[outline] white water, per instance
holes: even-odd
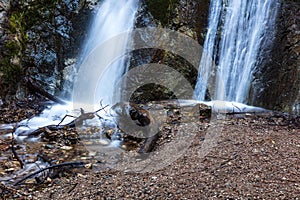
[[[90,68],[87,72],[83,66],[79,79],[80,86],[74,89],[78,90],[79,94],[84,94],[84,90],[87,90],[96,86],[96,90],[92,91],[94,96],[93,102],[98,103],[101,99],[106,104],[112,105],[114,96],[116,91],[115,85],[120,78],[127,69],[128,62],[127,64],[125,57],[126,50],[130,44],[131,35],[130,34],[134,26],[135,18],[139,5],[139,0],[104,0],[97,12],[93,21],[89,35],[82,55],[83,59],[82,60],[88,59],[88,62],[92,61],[95,68]],[[88,102],[84,100],[90,98],[90,94],[82,97],[82,102]],[[82,75],[86,74],[88,81]],[[101,73],[99,75],[96,73],[100,71],[105,73]]]
[[[220,0],[212,0],[210,6],[210,11],[209,24],[204,46],[204,51],[217,63],[216,72],[212,63],[206,57],[201,60],[199,71],[198,79],[195,91],[195,99],[204,100],[206,91],[211,81],[213,73],[216,73],[214,87],[213,91],[209,91],[213,100],[220,100],[233,101],[247,103],[247,100],[253,73],[256,68],[256,61],[262,48],[262,43],[265,37],[267,37],[275,22],[277,11],[276,0],[249,0],[245,1],[237,0],[230,0],[226,1]]]

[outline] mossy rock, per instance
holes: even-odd
[[[163,26],[164,26],[168,25],[171,19],[177,4],[179,3],[179,0],[145,0],[147,7],[155,19],[160,21]]]

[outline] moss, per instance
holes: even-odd
[[[174,11],[176,7],[176,6],[179,2],[179,0],[145,0],[147,7],[155,19],[159,20],[163,26],[167,26],[170,22],[171,19],[175,12]]]
[[[28,4],[24,5],[22,9],[24,13],[24,19],[26,23],[25,26],[26,29],[29,29],[35,25],[39,24],[42,21],[50,21],[54,18],[56,13],[55,12],[57,5],[62,1],[60,0],[40,0],[38,1],[29,1]]]
[[[10,58],[6,57],[8,58],[4,58],[1,62],[1,71],[3,74],[3,83],[5,84],[12,85],[16,85],[19,81],[20,83],[20,78],[22,74],[22,69],[21,65],[17,65],[12,63]]]
[[[1,66],[0,70],[3,74],[3,82],[6,84],[11,85],[15,85],[21,80],[22,72],[22,66],[20,61],[22,60],[22,54],[25,48],[26,43],[27,39],[27,35],[24,26],[24,13],[22,12],[13,12],[10,17],[9,20],[9,32],[11,36],[12,39],[7,42],[5,46],[7,51],[5,58],[0,61],[0,66]]]
[[[13,40],[11,40],[7,42],[5,46],[7,49],[8,50],[10,51],[12,55],[17,55],[18,50],[19,46],[17,42]]]
[[[8,31],[10,35],[9,38],[11,38],[5,45],[6,50],[3,54],[4,59],[0,60],[0,71],[2,75],[1,81],[6,84],[11,88],[15,88],[16,83],[20,82],[22,78],[23,74],[23,60],[25,53],[27,43],[29,39],[27,33],[33,26],[38,25],[42,21],[51,21],[54,16],[54,11],[57,5],[61,0],[42,0],[38,1],[32,0],[24,1],[26,0],[22,0],[18,2],[12,2],[11,8],[8,14],[8,25],[9,23]],[[50,13],[48,15],[44,13]]]

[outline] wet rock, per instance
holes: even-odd
[[[70,57],[76,57],[79,53],[79,48],[86,34],[88,24],[93,9],[97,3],[96,1],[81,0],[71,1],[67,0],[50,2],[26,0],[21,2],[17,1],[13,2],[7,1],[2,1],[0,5],[0,31],[1,35],[0,40],[0,96],[7,96],[14,95],[18,89],[18,98],[24,97],[25,87],[18,87],[21,83],[20,81],[24,73],[39,82],[43,89],[52,94],[57,94],[63,86],[63,70],[66,65],[65,60]],[[18,85],[13,81],[7,79],[10,75],[9,71],[12,64],[20,73],[14,73],[16,78],[11,80],[17,80]],[[14,23],[20,24],[16,27]],[[6,48],[8,44],[11,48]],[[5,83],[7,85],[1,86]]]
[[[300,10],[300,5],[299,1],[282,1],[280,10],[277,18],[275,39],[272,47],[266,49],[263,53],[263,59],[259,64],[258,71],[256,72],[252,90],[250,102],[255,105],[270,109],[282,111],[291,113],[300,114],[300,57],[300,26],[299,22]]]
[[[145,0],[145,6],[139,11],[137,20],[136,27],[154,27],[161,27],[176,31],[187,36],[202,45],[205,37],[209,3],[207,0],[195,1],[180,1],[176,0],[168,1],[151,1]],[[193,60],[192,61],[175,54],[164,49],[139,49],[132,52],[131,58],[130,69],[144,64],[155,63],[163,64],[179,72],[190,83],[184,84],[175,78],[168,80],[169,84],[175,86],[171,89],[163,85],[155,84],[155,80],[153,84],[145,84],[137,89],[131,96],[130,101],[141,103],[157,100],[163,100],[187,97],[185,92],[191,90],[196,84],[198,74],[197,70],[201,55],[191,56]],[[186,49],[186,45],[181,47],[175,46],[177,53],[189,51],[192,52],[199,52],[190,49]],[[147,41],[151,36],[148,37],[145,31],[140,39],[146,44],[152,41]],[[191,88],[184,88],[183,85],[189,87]],[[176,90],[176,95],[175,92],[172,90]]]

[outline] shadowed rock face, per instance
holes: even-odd
[[[300,114],[300,5],[299,1],[282,1],[281,8],[279,11],[277,19],[277,24],[274,43],[272,47],[265,51],[260,66],[256,72],[252,90],[250,102],[255,105],[274,110],[277,110],[291,113]]]
[[[158,23],[164,27],[169,28],[173,30],[179,31],[193,38],[198,40],[201,45],[203,45],[204,39],[206,32],[206,28],[208,19],[209,5],[209,0],[191,0],[193,1],[187,0],[145,0],[145,4],[147,9]]]
[[[0,62],[2,59],[3,61],[6,53],[7,53],[5,45],[8,41],[9,40],[8,33],[8,26],[7,28],[8,20],[7,13],[10,8],[10,1],[1,1],[0,4]],[[3,93],[8,93],[8,92],[11,88],[8,87],[4,85],[3,77],[3,73],[4,72],[0,71],[0,96],[1,98]],[[0,67],[1,69],[1,64]]]
[[[209,4],[209,0],[199,0],[195,1],[183,0],[145,0],[143,3],[143,7],[142,12],[140,11],[137,18],[137,27],[154,26],[162,27],[177,31],[186,35],[198,41],[201,46],[203,44],[205,37],[208,18]],[[194,87],[196,84],[198,72],[189,62],[179,56],[167,51],[158,49],[144,49],[131,52],[131,58],[130,68],[149,63],[158,63],[166,65],[176,70],[184,76],[190,83]],[[164,86],[153,84],[147,84],[140,88],[132,95],[130,100],[139,103],[143,103],[155,100],[175,99],[177,98],[174,93]],[[180,87],[181,83],[175,79],[171,81],[173,85]]]
[[[67,64],[65,63],[67,58],[72,58],[76,57],[80,50],[79,46],[84,39],[86,27],[89,21],[92,3],[82,0],[68,1],[70,0],[57,0],[50,2],[44,0],[38,1],[28,0],[22,1],[11,1],[8,0],[0,2],[0,79],[0,97],[10,99],[15,96],[20,99],[25,96],[26,90],[22,86],[21,82],[22,78],[25,74],[35,79],[42,87],[53,95],[62,89],[63,77],[63,70]]]

